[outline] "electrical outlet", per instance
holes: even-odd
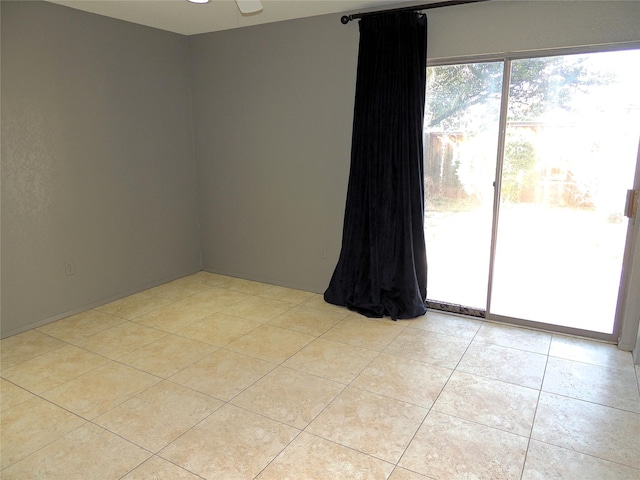
[[[66,262],[65,263],[65,272],[67,276],[70,276],[75,274],[75,269],[74,265],[72,261],[68,261]]]

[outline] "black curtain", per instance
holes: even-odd
[[[423,133],[426,78],[427,21],[425,16],[414,12],[400,12],[362,17],[359,23],[360,35],[350,171],[344,221],[342,247],[338,263],[324,297],[327,302],[343,306],[369,317],[389,316],[393,319],[413,318],[425,313],[427,265],[424,232]]]

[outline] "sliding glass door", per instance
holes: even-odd
[[[428,297],[442,306],[465,306],[464,312],[484,310],[487,302],[487,285],[489,270],[495,170],[500,110],[500,100],[504,66],[502,61],[427,68],[427,103],[425,117],[425,232],[428,254]]]
[[[612,334],[620,281],[627,226],[624,210],[627,189],[632,188],[640,126],[639,76],[640,51],[598,53],[517,60],[513,60],[502,170],[498,224],[490,308],[493,314]],[[538,94],[517,92],[520,82],[514,75],[517,71],[537,71]]]
[[[609,334],[613,334],[628,220],[624,216],[626,192],[633,185],[640,128],[640,50],[506,60],[500,62],[430,67],[427,96],[425,154],[426,232],[429,267],[428,296],[433,306],[442,303],[485,309],[489,315]]]

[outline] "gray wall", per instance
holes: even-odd
[[[191,47],[194,114],[203,263],[205,270],[320,292],[326,287],[339,253],[349,165],[358,35],[357,24],[345,28],[334,15],[259,26],[191,37]]]
[[[640,0],[529,0],[492,0],[485,3],[432,10],[428,12],[429,22],[429,59],[435,59],[504,53],[524,52],[535,50],[640,41]]]
[[[1,113],[2,129],[1,310],[2,336],[10,335],[67,314],[201,269],[200,261],[188,65],[188,38],[41,2],[1,2]],[[75,274],[67,277],[64,264],[69,260],[74,262]]]

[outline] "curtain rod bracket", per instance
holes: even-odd
[[[341,17],[341,23],[345,25],[354,20],[359,19],[365,16],[387,13],[392,13],[404,11],[414,11],[423,10],[446,7],[458,5],[476,3],[490,1],[488,0],[446,0],[443,1],[426,4],[379,11],[363,13],[359,13],[350,15],[345,15]]]

